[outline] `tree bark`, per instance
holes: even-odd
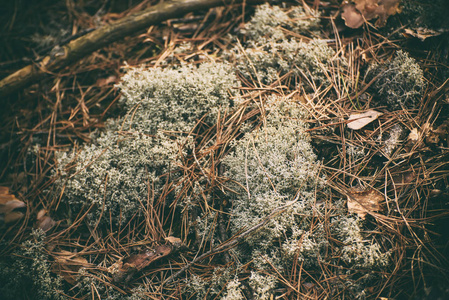
[[[55,47],[50,55],[46,56],[41,62],[29,65],[8,76],[0,81],[0,96],[2,97],[19,90],[37,81],[47,73],[56,71],[107,45],[124,37],[146,28],[152,25],[158,24],[168,19],[180,17],[190,12],[202,9],[207,9],[223,5],[245,3],[243,2],[260,3],[260,0],[169,0],[158,4],[143,11],[126,17],[110,25],[101,27],[61,47]]]

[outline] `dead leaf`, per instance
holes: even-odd
[[[46,232],[52,228],[56,223],[49,215],[48,217],[48,213],[45,209],[41,209],[38,213],[37,216],[37,220],[36,227],[41,229],[45,232]]]
[[[347,201],[348,211],[352,213],[356,213],[361,219],[365,219],[367,213],[379,211],[381,208],[381,203],[384,199],[384,195],[374,189],[370,189],[363,191],[358,191],[352,188],[347,194]]]
[[[86,259],[77,255],[78,254],[67,251],[63,251],[59,253],[56,253],[55,260],[52,266],[52,271],[57,274],[58,274],[71,284],[75,285],[77,283],[76,278],[78,275],[79,268],[91,266]]]
[[[404,29],[404,36],[409,37],[416,38],[422,41],[423,42],[424,41],[428,38],[435,37],[440,35],[444,32],[435,31],[427,28],[419,28],[415,29]]]
[[[172,236],[168,236],[170,237],[166,237],[165,240],[169,242],[171,244],[176,247],[180,247],[182,243],[182,240],[179,238],[174,237]]]
[[[345,1],[342,7],[342,17],[345,21],[346,26],[353,28],[358,28],[362,26],[365,21],[368,21],[377,18],[376,26],[384,26],[388,17],[397,13],[400,12],[400,0],[354,0],[350,2]]]
[[[347,4],[342,7],[342,15],[341,13],[342,18],[345,22],[346,26],[350,27],[351,28],[358,28],[362,26],[364,22],[364,19],[362,15],[356,8],[353,4]]]
[[[10,194],[9,193],[9,189],[8,187],[0,186],[0,195]]]
[[[419,139],[419,133],[417,128],[413,128],[410,132],[409,136],[408,136],[407,140],[414,142],[418,141]]]
[[[0,187],[0,219],[2,219],[5,224],[12,223],[17,221],[23,218],[25,214],[24,214],[23,210],[26,208],[26,204],[18,199],[13,195],[9,193],[9,187]]]
[[[350,115],[347,126],[351,129],[356,130],[358,130],[377,119],[382,113],[372,110],[367,111],[367,112],[359,114],[354,114]]]
[[[113,281],[117,283],[120,282],[129,282],[137,272],[141,271],[155,261],[160,259],[172,253],[174,247],[170,245],[158,245],[152,249],[148,249],[141,253],[129,256],[128,258],[124,259],[122,263],[117,264],[117,263],[110,267],[113,275]],[[118,271],[115,269],[118,268]]]
[[[106,86],[110,84],[115,82],[117,79],[117,77],[113,75],[110,76],[106,78],[101,78],[97,80],[96,85],[100,87]]]

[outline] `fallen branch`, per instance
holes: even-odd
[[[50,55],[43,58],[40,62],[29,65],[19,70],[0,81],[0,97],[8,95],[37,81],[46,74],[56,71],[113,42],[135,33],[152,25],[159,24],[166,20],[179,17],[194,11],[230,4],[236,4],[248,2],[257,3],[262,1],[250,0],[172,0],[162,2],[143,11],[126,17],[110,25],[101,27],[61,47],[55,47]]]

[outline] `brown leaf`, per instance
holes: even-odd
[[[166,237],[165,240],[169,242],[171,244],[176,247],[180,247],[182,243],[182,240],[179,238],[174,237],[172,236],[168,236],[170,237]]]
[[[113,282],[123,282],[127,283],[132,279],[135,274],[148,266],[153,262],[162,258],[168,255],[172,252],[174,248],[170,245],[159,245],[151,249],[149,249],[144,252],[134,255],[132,255],[127,258],[123,260],[123,263],[117,263],[110,267],[111,272],[113,275]]]
[[[428,38],[435,37],[440,35],[444,32],[440,32],[436,31],[426,28],[418,28],[416,29],[404,29],[404,36],[409,37],[416,38],[422,41],[422,42],[426,40]]]
[[[353,4],[347,4],[342,7],[343,11],[341,15],[346,25],[347,26],[351,28],[358,28],[362,26],[364,22],[364,19],[362,15],[356,8]]]
[[[377,26],[383,26],[389,16],[400,12],[400,0],[354,0],[351,2],[345,1],[342,7],[342,17],[345,21],[346,26],[353,28],[358,28],[363,25],[364,22],[373,19],[378,18],[378,21],[376,23]]]
[[[37,216],[37,220],[36,227],[41,229],[45,232],[46,232],[52,228],[56,223],[49,215],[48,217],[48,213],[45,209],[41,209],[38,213]]]
[[[382,113],[372,110],[368,110],[367,112],[359,114],[353,114],[349,117],[347,126],[351,129],[356,130],[358,130],[377,119]]]
[[[0,217],[4,222],[6,224],[15,222],[24,217],[24,213],[20,211],[26,208],[26,204],[18,199],[13,195],[9,193],[9,187],[0,187]]]
[[[9,193],[9,189],[8,187],[0,186],[0,195],[10,194]]]
[[[96,85],[101,87],[106,86],[112,83],[116,83],[115,82],[117,79],[117,77],[112,75],[106,78],[101,78],[97,80]]]
[[[365,219],[367,213],[379,211],[381,207],[381,203],[384,199],[384,195],[374,189],[370,189],[363,191],[358,191],[352,188],[347,194],[347,201],[348,211],[352,213],[356,213],[361,219]]]
[[[9,213],[4,216],[3,215],[3,220],[5,224],[13,223],[16,222],[24,217],[24,214],[22,212],[18,212],[14,211]]]

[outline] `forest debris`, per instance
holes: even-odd
[[[110,76],[106,78],[101,78],[96,81],[96,85],[100,87],[106,86],[112,84],[110,83],[115,83],[117,79],[117,77],[113,75]]]
[[[358,130],[377,119],[382,113],[372,110],[368,110],[367,112],[358,114],[353,114],[349,117],[347,126],[351,129],[356,130]]]
[[[43,209],[42,209],[38,212],[37,217],[36,227],[41,229],[45,232],[46,232],[52,228],[53,228],[56,223],[48,214],[47,210]]]
[[[413,29],[404,29],[404,31],[403,35],[407,37],[410,37],[418,39],[422,42],[423,42],[428,38],[435,37],[440,35],[444,32],[442,31],[436,31],[431,29],[425,28],[419,27],[421,28]]]
[[[365,219],[367,213],[379,211],[381,207],[381,203],[384,199],[384,195],[374,189],[370,189],[363,191],[359,191],[352,188],[347,194],[347,205],[349,213],[356,213],[361,219]]]
[[[388,17],[397,13],[400,12],[400,0],[355,0],[351,2],[345,1],[342,8],[342,17],[345,21],[346,26],[353,28],[358,28],[362,26],[364,22],[372,19],[379,18],[376,22],[376,26],[384,26]]]
[[[165,240],[167,241],[175,247],[177,248],[181,247],[182,243],[182,240],[179,238],[174,237],[172,236],[168,236],[170,237],[166,237]]]
[[[0,220],[6,224],[15,222],[23,218],[25,214],[22,212],[26,208],[26,204],[18,199],[13,195],[9,193],[9,188],[0,186]]]
[[[52,266],[52,271],[57,274],[64,278],[67,282],[74,285],[77,283],[76,279],[78,271],[81,267],[85,267],[89,265],[88,261],[84,258],[79,256],[75,253],[67,251],[63,251],[57,254],[55,261]]]
[[[144,252],[135,255],[131,255],[122,262],[118,262],[109,268],[110,273],[112,273],[113,277],[113,281],[117,283],[122,282],[126,283],[130,281],[136,273],[141,271],[155,261],[167,256],[172,253],[175,248],[171,245],[157,245],[153,249],[149,249]]]
[[[408,138],[406,139],[413,142],[417,142],[419,140],[419,136],[420,136],[417,128],[413,128],[410,132]]]
[[[427,122],[422,127],[422,133],[425,138],[424,140],[425,140],[426,145],[433,147],[438,146],[442,144],[445,146],[449,146],[449,119],[447,119],[441,124],[436,128],[432,125]]]
[[[417,183],[414,182],[417,176],[415,172],[411,170],[406,170],[408,171],[398,172],[393,172],[396,173],[392,175],[391,181],[388,186],[389,189],[393,189],[396,193],[402,194],[403,193]]]
[[[364,22],[364,18],[363,17],[353,4],[347,4],[342,7],[343,11],[341,15],[343,20],[345,21],[345,25],[351,28],[358,28],[362,26]]]

